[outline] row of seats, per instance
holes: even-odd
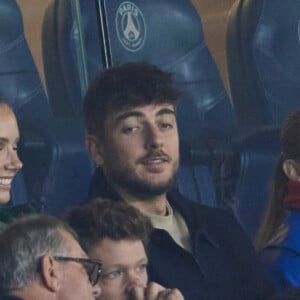
[[[16,111],[21,125],[22,142],[21,153],[24,163],[23,175],[27,197],[41,209],[52,214],[58,214],[67,206],[85,200],[94,168],[84,147],[84,128],[82,120],[82,99],[88,84],[100,69],[130,61],[147,61],[175,74],[175,79],[182,92],[178,108],[178,122],[182,160],[177,182],[179,190],[191,199],[209,205],[232,209],[252,239],[255,234],[267,200],[266,187],[279,151],[278,129],[287,114],[297,107],[297,78],[299,66],[297,54],[298,25],[300,6],[292,0],[286,0],[283,5],[280,0],[237,0],[229,14],[227,45],[230,98],[227,94],[215,63],[205,42],[200,18],[190,0],[134,0],[130,1],[110,0],[99,1],[91,0],[52,0],[45,15],[42,38],[47,97],[43,91],[27,44],[24,38],[21,14],[16,2],[12,0],[2,0],[0,4],[0,22],[16,30],[0,30],[0,68],[7,68],[0,72],[0,97],[10,102]],[[30,73],[29,84],[22,84]],[[21,184],[16,182],[15,192]],[[278,12],[286,14],[278,16]]]

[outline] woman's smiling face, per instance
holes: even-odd
[[[10,193],[12,181],[16,174],[22,167],[22,163],[19,158],[17,152],[17,147],[19,139],[19,132],[17,123],[16,118],[13,112],[6,104],[0,103],[0,204],[7,203],[10,199]]]

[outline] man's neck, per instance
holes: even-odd
[[[117,193],[121,196],[124,201],[138,209],[144,214],[148,214],[165,215],[167,210],[166,205],[167,201],[167,197],[166,193],[160,195],[148,197],[146,196],[138,196],[130,194],[123,190],[119,189],[117,189]]]
[[[144,214],[152,214],[165,216],[167,211],[167,207],[166,204],[167,202],[166,197],[160,198],[155,197],[157,198],[150,200],[129,200],[128,202],[127,198],[125,201],[130,205],[131,205],[136,208]]]

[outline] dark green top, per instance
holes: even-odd
[[[33,213],[37,212],[36,211],[32,205],[28,203],[24,203],[26,204],[22,204],[13,206],[9,206],[0,208],[0,231],[2,231],[6,225],[6,224],[10,223],[19,217],[20,217],[27,214]]]

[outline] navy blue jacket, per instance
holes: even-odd
[[[172,207],[181,213],[187,224],[190,233],[192,246],[192,254],[177,245],[167,232],[163,230],[155,229],[151,237],[148,249],[149,267],[149,280],[158,282],[168,288],[179,288],[187,300],[259,300],[273,294],[273,289],[262,264],[259,262],[251,242],[246,236],[241,227],[232,215],[220,209],[208,207],[186,199],[176,191],[170,191],[168,195],[168,200]],[[105,197],[120,200],[119,196],[114,192],[104,180],[94,176],[91,186],[91,197]]]
[[[233,216],[219,209],[207,207],[188,200],[175,191],[168,194],[168,200],[173,208],[179,211],[185,219],[190,232],[192,247],[192,255],[177,245],[166,231],[156,229],[152,235],[148,251],[149,263],[149,279],[158,282],[166,287],[179,288],[184,295],[186,300],[255,300],[264,299],[273,293],[273,289],[262,264],[258,260],[252,245]]]
[[[300,286],[300,215],[300,211],[289,211],[283,223],[278,230],[267,247],[263,250],[262,255],[263,259],[266,263],[270,271],[271,277],[278,292],[282,293],[291,288]]]

